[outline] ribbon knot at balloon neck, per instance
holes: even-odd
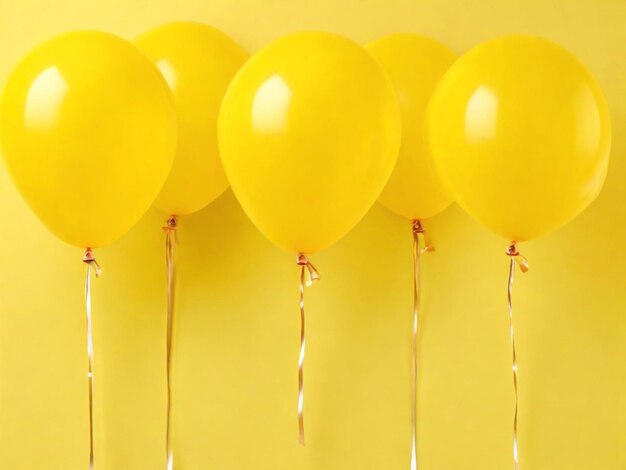
[[[423,242],[422,244],[422,248],[419,249],[420,253],[433,252],[435,251],[435,249],[428,240],[426,233],[426,231],[423,227],[421,221],[416,219],[416,220],[411,221],[412,226],[412,230],[415,237],[419,238],[421,237]]]
[[[304,254],[299,254],[297,258],[297,265],[305,268],[306,278],[306,283],[307,287],[310,287],[314,281],[317,281],[321,279],[321,277],[318,271]]]
[[[178,243],[178,237],[177,233],[178,223],[177,218],[174,214],[166,220],[165,224],[162,228],[166,233],[169,239],[172,235],[175,242]]]
[[[101,267],[95,258],[95,257],[91,248],[86,248],[86,249],[83,256],[82,261],[87,264],[94,267],[94,270],[96,277],[99,277],[101,273],[102,269]]]
[[[529,264],[526,258],[518,252],[517,246],[514,241],[506,250],[506,254],[513,259],[523,273],[527,272],[529,269]]]

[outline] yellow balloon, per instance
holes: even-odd
[[[188,22],[176,22],[157,27],[141,35],[134,41],[158,67],[172,90],[177,110],[179,126],[177,152],[172,170],[154,205],[170,215],[185,215],[198,211],[216,199],[229,185],[219,157],[217,139],[217,119],[222,98],[232,78],[248,58],[248,54],[230,38],[222,32],[203,24]]]
[[[437,172],[426,138],[426,112],[429,100],[440,79],[456,59],[456,54],[445,46],[433,40],[416,34],[406,33],[387,35],[365,46],[369,51],[381,64],[389,74],[398,93],[402,115],[402,139],[398,160],[390,178],[379,199],[380,203],[392,211],[410,220],[421,220],[434,216],[448,207],[453,201],[453,197]]]
[[[480,222],[507,239],[519,242],[535,238],[557,229],[580,213],[600,192],[607,172],[611,135],[610,117],[601,89],[586,67],[572,55],[556,44],[540,38],[524,36],[511,36],[494,40],[478,46],[456,62],[443,78],[433,96],[429,111],[430,143],[437,165],[453,192],[459,205]]]
[[[319,32],[304,32],[286,36],[273,43],[254,56],[235,77],[224,99],[218,124],[221,155],[232,189],[248,216],[271,241],[290,251],[310,253],[324,249],[345,235],[365,214],[379,196],[395,164],[400,140],[400,112],[393,85],[381,67],[361,46],[341,36]]]
[[[0,133],[6,166],[23,197],[43,223],[62,240],[80,247],[97,247],[111,243],[126,233],[150,207],[170,171],[176,146],[176,117],[171,93],[156,67],[132,44],[108,33],[87,31],[68,33],[43,44],[25,58],[8,79],[0,106]]]

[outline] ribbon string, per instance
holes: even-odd
[[[88,365],[88,395],[89,417],[89,469],[93,470],[94,466],[94,427],[93,423],[94,419],[93,412],[94,401],[93,397],[94,393],[93,380],[94,361],[93,360],[93,330],[91,300],[91,272],[93,266],[95,276],[100,277],[101,269],[94,256],[91,248],[86,248],[82,261],[87,265],[85,289],[86,320],[87,328],[87,343]]]
[[[514,469],[518,470],[519,463],[518,452],[518,424],[519,402],[518,379],[518,369],[513,317],[513,312],[512,293],[514,282],[515,267],[518,266],[523,273],[527,272],[529,268],[528,261],[519,252],[514,241],[507,249],[506,254],[510,257],[510,261],[508,283],[508,305],[509,315],[510,337],[512,352],[512,367],[515,402],[513,425],[513,453]]]
[[[305,320],[304,297],[305,286],[310,287],[313,282],[320,279],[319,273],[304,254],[299,254],[297,258],[297,265],[301,266],[300,281],[300,322],[301,326],[300,335],[300,349],[298,367],[298,411],[299,441],[300,445],[305,446],[304,411],[304,367],[306,340],[305,331]]]
[[[178,242],[177,233],[177,220],[175,216],[171,216],[163,227],[165,234],[165,253],[167,273],[167,315],[166,338],[166,381],[167,385],[166,420],[166,466],[167,470],[172,470],[173,466],[173,452],[171,438],[172,414],[172,390],[171,386],[172,374],[172,348],[174,309],[175,264],[174,251],[175,244]]]
[[[427,241],[424,228],[419,220],[412,221],[413,245],[413,294],[414,306],[413,313],[412,360],[412,441],[411,464],[411,470],[417,470],[417,403],[418,381],[418,334],[420,303],[420,282],[421,254],[435,250]]]

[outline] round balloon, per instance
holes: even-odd
[[[23,197],[43,223],[62,240],[81,247],[97,247],[111,243],[126,233],[150,207],[166,179],[172,165],[176,144],[176,119],[173,101],[166,83],[156,67],[132,44],[108,33],[88,31],[68,33],[43,44],[24,59],[8,79],[0,106],[0,130],[4,157],[7,168]]]
[[[171,173],[155,202],[155,206],[170,215],[186,215],[200,210],[219,196],[229,186],[219,157],[217,139],[217,119],[222,98],[232,78],[247,59],[249,55],[227,35],[207,25],[189,22],[175,22],[156,27],[135,39],[135,43],[159,68],[172,90],[178,115],[178,147]]]
[[[511,36],[490,41],[475,48],[456,62],[438,85],[429,108],[430,143],[438,167],[449,184],[459,204],[471,215],[495,232],[512,241],[525,241],[549,233],[574,218],[598,195],[606,176],[611,138],[610,120],[606,102],[599,86],[585,66],[571,54],[556,44],[541,38],[524,36]]]
[[[422,220],[433,216],[444,210],[453,202],[453,198],[437,171],[426,138],[426,111],[431,96],[440,79],[456,59],[456,55],[452,50],[436,41],[416,34],[406,33],[387,35],[365,46],[369,51],[381,64],[389,74],[398,93],[402,117],[402,139],[397,163],[379,199],[380,203],[392,211],[410,220]]]
[[[341,36],[319,32],[304,32],[286,36],[268,46],[253,57],[235,77],[224,98],[219,120],[219,138],[222,160],[233,191],[250,218],[271,241],[290,251],[310,253],[326,248],[347,233],[365,214],[379,196],[395,164],[400,140],[400,112],[393,85],[381,66],[359,45]]]

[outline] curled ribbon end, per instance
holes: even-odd
[[[528,272],[529,268],[529,264],[526,258],[518,251],[516,243],[512,242],[507,249],[506,252],[507,255],[512,258],[519,267],[522,273]]]
[[[87,264],[89,265],[93,265],[95,269],[94,269],[96,277],[99,277],[101,273],[101,267],[96,260],[92,250],[90,247],[87,247],[83,255],[82,261]]]

